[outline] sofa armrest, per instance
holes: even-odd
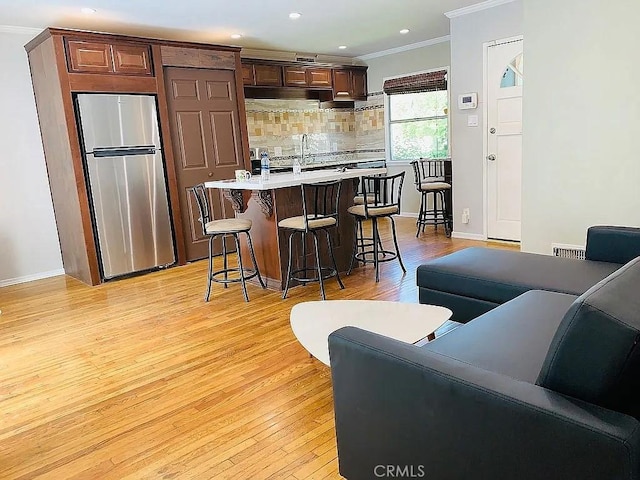
[[[533,480],[543,478],[551,480],[572,478],[589,479],[638,479],[640,462],[640,436],[637,419],[549,391],[543,388],[475,367],[452,358],[353,327],[345,327],[331,334],[329,339],[340,472],[349,480],[376,478],[386,468],[401,469],[428,478],[455,479],[472,478]]]
[[[640,228],[631,227],[609,226],[594,226],[587,229],[587,237],[585,258],[588,260],[625,264],[637,257],[640,256]]]

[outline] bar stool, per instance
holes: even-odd
[[[208,246],[208,283],[204,301],[208,302],[211,290],[212,282],[222,283],[226,289],[230,283],[241,282],[245,301],[249,301],[246,285],[246,281],[257,276],[262,288],[267,288],[259,272],[249,231],[252,225],[252,220],[236,218],[215,220],[204,184],[199,184],[189,189],[193,193],[198,207],[204,235],[209,237]],[[254,268],[250,270],[243,268],[239,237],[240,232],[246,234],[248,245]],[[223,259],[223,270],[213,271],[213,242],[216,237],[222,237]],[[235,241],[238,263],[238,268],[229,268],[228,264],[226,240],[230,235]],[[230,273],[239,273],[239,278],[229,278]]]
[[[432,224],[437,232],[438,225],[444,225],[446,237],[450,237],[452,228],[447,201],[447,194],[451,189],[451,184],[445,181],[445,160],[422,159],[411,161],[414,173],[414,181],[416,189],[421,195],[420,211],[416,223],[417,228],[416,237],[420,234],[420,232],[424,233],[425,226]],[[433,194],[433,208],[428,209],[428,200],[429,194]],[[440,204],[441,208],[438,208],[438,198],[440,198]]]
[[[290,231],[289,238],[289,251],[286,283],[282,298],[286,299],[291,280],[295,280],[303,284],[314,282],[319,282],[322,301],[326,299],[324,284],[324,280],[335,276],[341,289],[345,288],[340,278],[334,254],[329,228],[338,227],[338,208],[341,185],[341,181],[336,181],[306,184],[301,184],[302,204],[302,215],[284,219],[278,222],[278,227]],[[321,267],[318,231],[324,231],[333,268]],[[300,234],[302,249],[301,268],[293,269],[293,240],[296,233]],[[314,268],[307,267],[306,239],[308,234],[313,237],[316,263]],[[315,276],[309,277],[310,272],[314,272]]]
[[[348,273],[350,273],[354,262],[374,263],[376,272],[376,282],[379,282],[379,262],[393,261],[397,258],[402,269],[406,274],[406,269],[401,258],[393,215],[400,213],[400,201],[405,172],[404,171],[395,175],[387,176],[365,176],[361,179],[363,197],[369,200],[360,205],[354,205],[346,211],[355,217],[355,231],[353,253]],[[379,218],[389,218],[391,222],[395,251],[384,250],[381,246],[378,225]],[[362,242],[362,236],[358,240],[358,228],[366,218],[372,221],[372,240],[369,245]]]
[[[355,216],[355,228],[354,237],[357,244],[357,248],[362,252],[366,251],[370,247],[372,247],[373,237],[365,237],[364,234],[363,223],[364,219],[361,217]],[[354,197],[353,202],[354,205],[363,205],[365,202],[365,196],[362,192],[362,180],[358,179],[359,190]],[[366,200],[369,204],[375,202],[377,192],[370,192],[366,194]],[[350,265],[346,275],[350,275],[353,267],[354,259],[357,261],[356,257],[352,254]],[[378,237],[379,248],[382,253],[384,251],[381,239]]]

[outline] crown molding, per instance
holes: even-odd
[[[41,28],[25,27],[18,26],[0,25],[0,33],[26,34],[32,35],[36,35],[41,33],[45,29]]]
[[[365,61],[366,60],[380,57],[395,54],[420,48],[450,41],[450,34],[445,36],[439,37],[423,41],[381,51],[363,55],[354,58]]]
[[[465,15],[477,12],[491,8],[516,1],[517,0],[488,0],[483,2],[465,7],[444,13],[445,16],[449,18],[454,18]]]

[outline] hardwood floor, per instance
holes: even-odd
[[[294,338],[289,326],[289,311],[297,302],[320,299],[317,284],[293,288],[287,300],[280,300],[280,293],[249,286],[250,303],[244,303],[239,284],[226,289],[214,284],[210,303],[203,302],[206,262],[201,262],[90,288],[65,276],[0,288],[0,478],[103,479],[179,478],[184,479],[340,479],[338,472],[329,368],[309,356]],[[381,265],[381,283],[375,284],[373,267],[361,268],[343,279],[346,289],[340,291],[334,279],[327,283],[327,299],[377,299],[416,302],[415,269],[424,260],[484,242],[446,239],[442,231],[414,238],[414,220],[401,217],[398,221],[402,252],[408,272],[404,277],[396,261]]]

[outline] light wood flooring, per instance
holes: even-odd
[[[249,285],[250,304],[244,302],[239,284],[225,290],[214,284],[211,301],[204,303],[206,261],[93,287],[63,276],[0,289],[0,479],[48,478],[53,479],[339,479],[329,368],[314,359],[298,344],[289,327],[289,311],[297,302],[320,299],[317,283],[292,289],[289,298],[281,301],[279,293]],[[333,279],[327,283],[327,299],[373,299],[416,302],[415,269],[426,260],[483,242],[449,239],[429,231],[416,240],[413,219],[399,218],[401,249],[408,272],[404,277],[396,261],[382,265],[380,284],[375,284],[373,267],[360,268],[343,280],[347,289],[341,291]]]

